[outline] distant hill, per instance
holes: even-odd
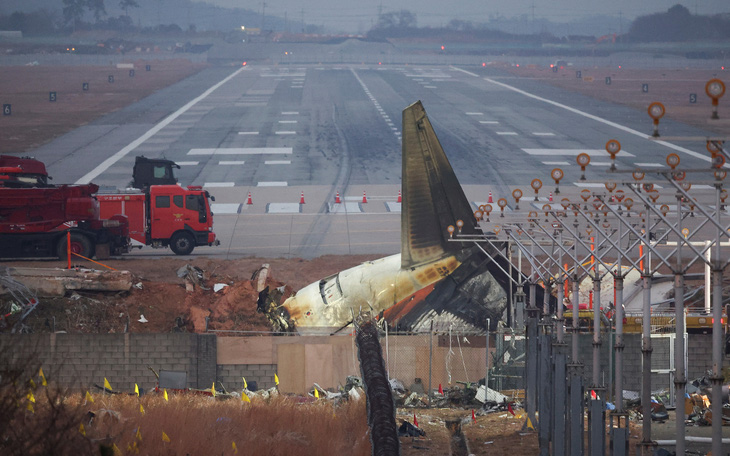
[[[206,3],[187,0],[137,0],[140,6],[136,8],[130,8],[128,12],[133,24],[140,27],[153,27],[160,24],[176,24],[185,30],[192,24],[199,31],[226,31],[240,30],[241,25],[250,28],[264,28],[270,30],[290,30],[296,32],[301,31],[303,25],[299,22],[286,21],[282,18],[269,15],[264,18],[258,12],[241,8],[223,8]],[[8,16],[15,12],[29,13],[40,10],[45,10],[53,13],[60,19],[62,15],[62,0],[1,0],[0,5],[0,15]],[[105,6],[107,14],[104,18],[121,16],[126,13],[120,8],[118,0],[105,0]],[[83,19],[87,22],[95,22],[90,13]]]
[[[730,14],[708,16],[694,15],[683,5],[677,4],[668,9],[666,13],[658,13],[639,17],[634,20],[629,30],[628,37],[631,42],[679,42],[717,40],[730,40]]]

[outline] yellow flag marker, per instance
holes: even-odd
[[[235,441],[233,441],[232,444],[233,453],[236,454],[238,453],[237,447]]]
[[[34,396],[32,392],[32,391],[28,393],[27,398],[30,402],[35,403],[36,401]]]
[[[216,396],[215,383],[213,382],[211,390],[213,398],[214,397]]]
[[[164,431],[162,431],[162,440],[169,443],[170,441],[170,439]]]
[[[319,399],[319,393],[317,388],[315,388],[314,391],[314,397],[317,399]]]
[[[83,423],[81,423],[79,427],[79,431],[83,436],[87,436],[86,435],[85,429]]]
[[[32,403],[29,402],[27,406],[27,410],[33,413],[34,413],[34,409]]]
[[[278,387],[279,383],[279,379],[277,374],[275,373],[275,383]]]
[[[536,430],[535,429],[529,417],[527,419],[527,428],[532,430]]]
[[[168,399],[168,395],[166,389],[164,389],[164,397],[165,401],[166,401],[170,400]]]
[[[145,411],[141,403],[140,406],[140,412],[143,416],[145,413]]]
[[[135,437],[140,441],[142,441],[142,438],[141,433],[139,428],[137,428],[137,431]]]
[[[104,381],[104,387],[110,391],[114,391],[113,390],[110,384],[106,378],[105,376]]]
[[[31,378],[30,377],[29,382],[31,389],[36,389],[36,385],[33,379]]]
[[[93,403],[94,403],[94,400],[91,394],[87,390],[85,397],[85,401],[87,401]]]
[[[244,391],[242,391],[241,396],[242,403],[243,402],[249,402],[250,404],[251,400],[250,399]]]
[[[140,396],[138,384],[135,383],[135,390],[134,390],[137,397],[139,397]]]
[[[41,378],[41,382],[42,386],[47,386],[47,381],[43,372],[42,367],[41,367],[39,371],[39,377]]]
[[[246,377],[242,377],[244,384],[244,389],[247,389],[247,382],[245,378]]]

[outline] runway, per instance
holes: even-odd
[[[48,164],[55,183],[93,182],[103,186],[124,187],[130,182],[134,156],[165,157],[182,165],[177,177],[182,185],[202,185],[215,197],[215,230],[223,245],[196,249],[193,255],[220,256],[313,257],[327,254],[394,253],[400,252],[400,136],[402,108],[421,99],[445,150],[474,208],[487,201],[489,192],[508,199],[513,188],[520,187],[526,196],[534,195],[528,182],[540,177],[545,185],[539,196],[544,202],[554,187],[549,170],[559,166],[565,173],[561,191],[576,194],[583,186],[575,156],[584,151],[593,158],[585,173],[589,182],[604,179],[610,162],[604,147],[609,139],[618,139],[623,146],[616,165],[625,169],[663,167],[667,153],[678,153],[687,167],[706,167],[710,155],[701,148],[650,140],[651,121],[645,112],[600,101],[533,81],[515,78],[492,68],[439,66],[311,65],[213,67],[125,108],[67,134],[31,153]],[[709,133],[675,122],[662,121],[662,128],[675,136],[705,136]],[[147,248],[133,254],[154,256],[172,253]],[[335,205],[337,191],[343,202]],[[253,204],[246,204],[250,192]]]

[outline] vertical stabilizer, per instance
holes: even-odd
[[[402,201],[401,268],[407,268],[433,261],[462,249],[463,245],[456,242],[448,242],[447,227],[456,223],[459,219],[464,221],[463,234],[476,234],[482,232],[477,228],[471,207],[438,140],[421,102],[419,101],[403,110],[402,169]]]

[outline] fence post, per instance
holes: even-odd
[[[485,382],[485,396],[488,391],[489,385],[488,387],[489,371],[489,347],[490,349],[489,340],[490,318],[486,318],[486,349]]]
[[[432,371],[433,349],[433,318],[430,323],[429,352],[429,385],[428,389],[429,407],[430,409],[432,406]]]

